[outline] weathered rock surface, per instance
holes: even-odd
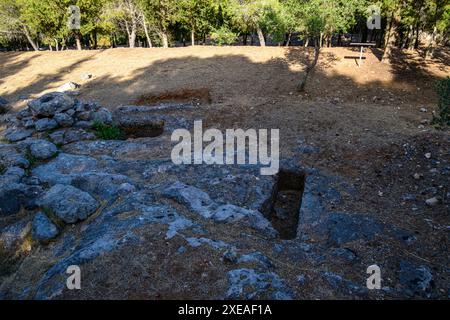
[[[230,286],[227,292],[227,298],[232,299],[264,299],[287,300],[291,300],[292,298],[291,294],[284,284],[282,279],[275,273],[260,273],[253,269],[242,268],[240,269],[231,270],[228,274],[228,278],[230,283]]]
[[[287,240],[273,226],[274,217],[283,218],[286,213],[279,209],[273,213],[264,210],[274,204],[274,193],[281,183],[277,176],[260,176],[260,167],[249,165],[214,165],[202,166],[174,165],[170,159],[170,130],[157,137],[114,141],[97,140],[88,125],[95,120],[110,123],[110,113],[96,104],[79,101],[60,93],[34,101],[9,122],[11,130],[30,130],[30,135],[17,134],[15,142],[0,145],[0,246],[9,253],[15,254],[20,250],[19,260],[0,274],[0,297],[8,299],[25,299],[80,298],[79,292],[65,290],[66,270],[69,265],[80,265],[83,270],[83,298],[128,298],[138,296],[147,298],[186,297],[228,299],[366,298],[443,297],[442,285],[445,271],[430,266],[423,260],[399,258],[401,252],[415,252],[419,258],[426,248],[419,245],[420,234],[384,223],[381,216],[364,210],[354,199],[361,199],[357,189],[343,179],[318,169],[297,168],[297,164],[282,163],[282,168],[304,172],[307,176],[296,184],[305,183],[298,215],[297,233]],[[121,117],[135,124],[141,117],[146,121],[163,121],[165,128],[190,128],[192,122],[188,115],[197,109],[184,106],[179,109],[162,106],[124,106],[114,113],[114,121]],[[380,264],[383,276],[383,290],[366,290],[367,266],[375,263]],[[441,206],[426,207],[425,200],[433,196],[444,196],[440,188],[433,186],[424,193],[411,191],[415,197],[399,197],[410,203],[421,204],[428,210]],[[57,123],[56,129],[37,132],[35,124],[42,119],[50,119]],[[319,148],[309,148],[302,139],[298,148],[302,154],[320,152]],[[435,220],[426,222],[435,230],[445,227]],[[86,123],[86,129],[74,127],[80,123]],[[112,291],[109,279],[113,279],[116,290]]]
[[[99,205],[98,201],[94,199],[91,195],[74,187],[66,185],[57,184],[48,190],[40,200],[39,203],[42,207],[49,210],[60,219],[66,223],[73,223],[84,220],[90,215],[95,212]]]
[[[44,140],[36,140],[30,143],[30,154],[38,159],[44,160],[52,157],[56,154],[58,150],[56,146],[52,143],[48,141]]]
[[[426,266],[422,265],[415,265],[408,261],[401,261],[400,263],[399,278],[400,282],[406,289],[408,295],[413,296],[416,294],[423,296],[429,296],[433,285],[433,274],[431,270]]]
[[[46,117],[55,115],[57,113],[66,111],[74,106],[74,100],[70,97],[62,93],[53,92],[44,95],[37,99],[30,101],[28,105],[33,115]]]
[[[0,248],[8,252],[14,252],[20,245],[26,237],[30,232],[31,228],[31,222],[27,219],[22,219],[4,228],[0,232]]]
[[[14,128],[14,127],[6,130],[4,134],[5,139],[9,141],[10,142],[16,142],[24,139],[31,136],[33,134],[33,130],[28,129]]]
[[[40,132],[43,131],[48,131],[54,129],[58,127],[58,123],[53,119],[45,118],[43,118],[38,120],[34,123],[36,130]]]
[[[57,113],[54,115],[54,119],[60,127],[69,127],[73,125],[74,121],[72,117],[69,114],[65,113]]]
[[[38,212],[35,216],[32,223],[32,235],[33,239],[42,242],[46,242],[56,237],[59,233],[58,229],[52,221],[42,212]]]

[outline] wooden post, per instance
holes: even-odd
[[[362,63],[363,50],[363,46],[361,46],[360,49],[360,54],[358,67],[360,67]]]

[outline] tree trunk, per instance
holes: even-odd
[[[304,92],[307,82],[308,79],[310,75],[314,70],[318,61],[320,50],[320,42],[321,41],[316,38],[314,40],[314,59],[312,63],[308,63],[308,65],[303,76],[303,77],[299,83],[297,89],[300,92]]]
[[[419,41],[420,23],[420,18],[422,11],[424,3],[424,0],[421,0],[418,8],[417,13],[415,20],[416,21],[415,26],[415,36],[414,49],[418,49],[419,47]]]
[[[97,30],[95,29],[94,28],[93,33],[94,49],[97,49],[98,45],[98,43]]]
[[[129,45],[130,48],[134,48],[135,47],[136,33],[136,25],[134,21],[132,23],[131,30],[127,21],[125,21],[125,26],[128,37]]]
[[[407,43],[407,49],[409,50],[413,50],[414,48],[414,37],[415,29],[413,25],[410,26],[410,31]]]
[[[426,51],[425,58],[428,59],[432,58],[434,56],[434,52],[436,45],[437,28],[438,27],[434,26],[433,32],[430,38]]]
[[[285,45],[287,47],[289,47],[291,39],[292,33],[290,32],[289,31],[288,35]]]
[[[304,41],[304,46],[306,49],[309,45],[309,37],[306,37]]]
[[[419,29],[419,25],[417,25],[416,28],[415,36],[414,49],[418,49],[419,47],[419,34],[420,30]]]
[[[386,37],[385,46],[382,58],[382,62],[386,63],[389,62],[392,56],[392,50],[394,47],[397,41],[397,28],[400,22],[401,16],[400,17],[401,9],[401,5],[397,5],[397,6],[392,13],[389,25],[389,29],[387,33],[386,32]]]
[[[260,45],[260,46],[265,47],[265,41],[263,33],[260,27],[258,26],[256,30],[257,32]]]
[[[247,34],[246,32],[243,36],[243,45],[246,46],[247,44]]]
[[[55,43],[55,50],[58,51],[59,51],[59,44],[57,39],[54,39]]]
[[[163,46],[163,48],[168,48],[168,36],[166,31],[165,30],[161,32],[160,35]]]
[[[81,36],[77,33],[75,33],[75,38],[76,42],[77,50],[82,50],[81,42],[80,37]]]
[[[28,29],[25,24],[24,26],[23,24],[23,31],[28,41],[35,51],[38,51],[38,47],[34,41],[31,37],[29,33]]]
[[[143,19],[143,24],[144,30],[148,45],[149,48],[152,48],[152,43],[151,39],[149,35],[147,23],[145,17]]]
[[[131,28],[131,32],[129,36],[129,47],[131,48],[135,48],[136,38],[136,26],[135,22],[133,22]]]

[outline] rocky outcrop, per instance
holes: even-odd
[[[297,163],[282,163],[283,172],[298,172],[289,178],[301,186],[295,196],[295,207],[289,209],[298,213],[297,229],[289,239],[283,238],[273,222],[274,202],[283,200],[283,194],[276,195],[281,183],[278,176],[261,176],[258,165],[222,165],[194,166],[173,164],[163,147],[170,144],[169,133],[149,138],[122,140],[98,140],[91,128],[93,121],[123,123],[130,124],[164,122],[164,128],[179,127],[189,128],[190,119],[184,118],[186,109],[160,107],[130,106],[120,108],[113,114],[94,103],[79,101],[62,93],[52,93],[32,101],[11,120],[3,137],[10,143],[0,143],[0,256],[5,252],[20,260],[0,275],[0,297],[22,299],[78,298],[78,292],[69,292],[65,287],[67,266],[78,265],[83,269],[83,298],[127,298],[141,295],[148,298],[182,297],[233,299],[259,299],[336,298],[435,297],[440,294],[436,289],[437,271],[429,267],[425,261],[396,260],[398,249],[416,244],[416,235],[391,225],[387,225],[369,213],[353,211],[344,205],[348,197],[358,198],[357,190],[342,179],[317,169],[298,167]],[[366,267],[381,257],[388,257],[381,266],[399,285],[384,284],[381,290],[366,290]],[[395,244],[390,252],[387,240]],[[110,291],[112,277],[116,290]],[[363,256],[368,247],[371,251],[369,256]]]
[[[37,99],[30,101],[27,107],[21,110],[17,113],[15,118],[10,119],[10,127],[5,131],[4,136],[6,140],[12,143],[20,141],[32,136],[40,137],[47,134],[51,134],[51,138],[55,143],[64,144],[86,139],[93,139],[96,137],[82,129],[90,129],[95,121],[107,124],[112,124],[112,113],[108,110],[94,103],[79,101],[64,93],[60,92],[53,92],[44,95]],[[83,128],[79,129],[71,130],[71,127]],[[56,129],[60,129],[60,131],[52,132]]]
[[[40,206],[52,212],[53,214],[66,223],[73,223],[84,220],[98,208],[99,204],[91,195],[87,193],[69,185],[65,185],[57,184],[48,190],[39,201]]]
[[[58,235],[59,231],[55,224],[42,212],[38,212],[35,216],[32,223],[32,237],[36,240],[44,243],[54,238]]]

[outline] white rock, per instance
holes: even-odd
[[[439,199],[436,197],[432,197],[434,198],[430,198],[425,201],[427,205],[431,207],[432,206],[434,206],[438,204],[439,203]]]
[[[72,82],[68,82],[60,86],[57,90],[58,92],[62,92],[71,91],[76,89],[80,87],[80,85],[76,83]]]

